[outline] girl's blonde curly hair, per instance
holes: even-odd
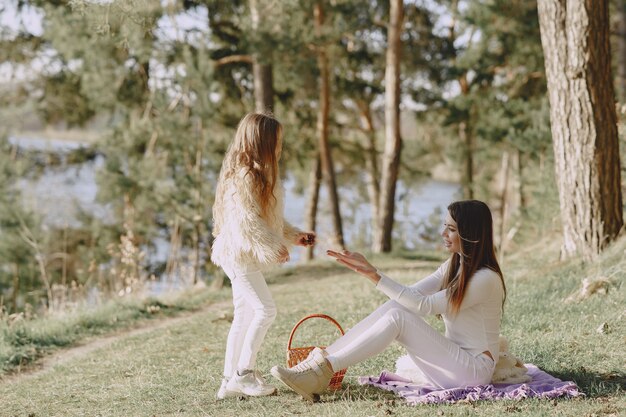
[[[213,235],[216,236],[219,232],[219,228],[223,224],[225,183],[230,179],[234,178],[241,169],[245,170],[245,175],[251,177],[252,186],[250,191],[256,194],[261,210],[262,216],[267,218],[276,201],[274,194],[274,189],[279,173],[278,162],[282,145],[282,125],[276,118],[269,114],[263,113],[249,113],[242,118],[239,124],[233,141],[229,146],[223,161],[216,189],[215,201],[213,207]]]

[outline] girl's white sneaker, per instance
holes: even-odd
[[[230,391],[227,389],[227,385],[229,381],[229,379],[224,377],[222,380],[221,385],[216,395],[216,400],[221,400],[234,397],[241,396],[241,394],[237,392]]]
[[[249,396],[266,396],[274,394],[277,389],[273,386],[266,383],[258,371],[249,370],[240,375],[236,372],[225,385],[225,392],[234,393],[230,396],[242,395],[241,394]]]
[[[275,392],[276,388],[275,387],[267,383],[263,376],[258,370],[255,370],[253,371],[256,379],[260,386],[267,388],[269,391],[269,389],[273,389]]]

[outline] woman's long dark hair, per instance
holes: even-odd
[[[488,268],[499,274],[502,284],[504,293],[503,302],[506,297],[506,289],[502,273],[496,257],[493,239],[493,223],[490,209],[484,202],[476,200],[455,201],[447,207],[450,215],[457,225],[457,230],[460,237],[460,253],[454,253],[451,258],[448,270],[441,289],[448,289],[448,302],[452,313],[457,313],[462,303],[469,282],[477,271],[483,268]],[[464,264],[458,274],[462,262]]]

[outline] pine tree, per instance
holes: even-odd
[[[556,166],[556,175],[559,192],[564,241],[561,254],[566,257],[579,253],[586,260],[591,261],[612,241],[616,238],[623,225],[620,165],[614,92],[610,58],[608,1],[604,0],[591,3],[581,0],[567,3],[557,0],[539,0],[538,5],[551,109],[550,113]]]

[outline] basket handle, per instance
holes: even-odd
[[[293,328],[290,334],[287,348],[288,352],[291,348],[292,342],[296,329],[305,321],[314,318],[320,318],[329,321],[335,325],[340,331],[342,335],[344,335],[344,331],[341,326],[336,320],[329,316],[325,314],[313,314],[305,317],[300,320]]]

